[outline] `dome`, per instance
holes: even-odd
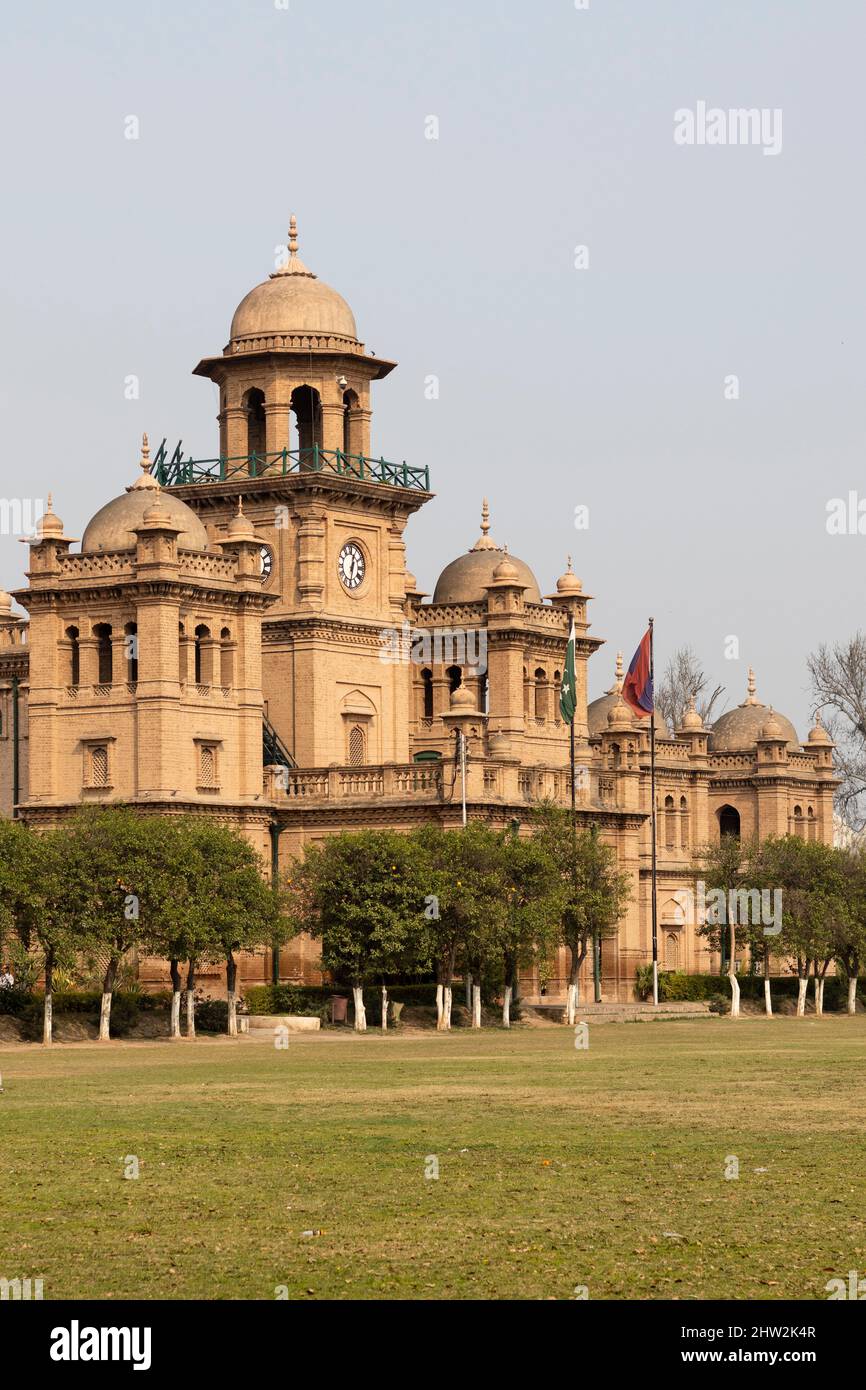
[[[238,498],[238,510],[227,525],[227,534],[230,540],[254,541],[256,539],[254,529],[249,519],[243,511],[242,498]]]
[[[779,731],[770,733],[768,737],[785,738],[789,748],[796,751],[801,747],[794,725],[781,714],[770,709],[757,700],[754,674],[750,667],[748,679],[748,692],[746,700],[739,707],[724,714],[713,724],[709,746],[711,752],[736,751],[752,750],[769,722],[771,728],[777,727]]]
[[[85,529],[81,544],[81,553],[108,552],[135,548],[137,543],[136,528],[142,526],[157,499],[161,505],[159,520],[178,530],[177,542],[180,549],[203,550],[208,548],[208,537],[204,526],[196,514],[183,501],[162,489],[150,473],[149,450],[145,434],[142,445],[141,476],[124,494],[111,500],[96,513]]]
[[[0,589],[0,619],[8,618],[12,617],[12,600],[10,594],[4,590]]]
[[[822,721],[820,711],[816,713],[814,727],[809,731],[808,740],[810,744],[820,744],[831,745],[832,741]]]
[[[510,581],[523,585],[525,601],[539,605],[542,601],[538,584],[531,570],[527,564],[498,545],[489,536],[489,511],[487,499],[483,499],[481,536],[471,550],[447,565],[438,578],[431,603],[471,603],[484,602],[487,597],[487,588],[496,582],[496,571],[504,562],[515,573],[508,576]]]
[[[609,728],[633,729],[634,724],[634,717],[619,693],[617,694],[607,716],[607,724]]]
[[[582,587],[581,582],[573,572],[572,563],[572,558],[569,554],[566,572],[558,578],[556,584],[557,594],[566,596],[574,594],[578,594],[582,592]]]
[[[505,584],[520,581],[520,576],[518,571],[512,562],[506,548],[505,553],[503,558],[495,568],[493,572],[493,581],[497,584],[501,583]]]
[[[681,725],[682,730],[687,731],[703,731],[703,722],[696,708],[694,694],[682,718]]]
[[[297,220],[292,216],[289,234],[289,256],[284,266],[250,291],[238,306],[232,320],[230,335],[232,341],[278,335],[320,335],[358,341],[354,316],[348,304],[337,292],[319,280],[297,257]]]
[[[63,538],[63,523],[53,510],[53,501],[50,493],[47,500],[47,509],[40,518],[37,525],[36,540],[41,541],[52,537]]]
[[[615,680],[608,692],[590,703],[587,709],[588,728],[590,737],[600,735],[608,726],[609,716],[613,710],[621,701],[620,694],[623,682],[623,655],[620,651],[616,656]]]

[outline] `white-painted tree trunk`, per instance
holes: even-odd
[[[354,1030],[360,1032],[366,1031],[366,1015],[363,1000],[363,989],[360,987],[353,987],[354,1011],[355,1015]]]
[[[186,990],[186,1035],[188,1039],[195,1039],[196,1034],[195,1021],[195,999],[193,990]]]
[[[472,998],[473,978],[471,972],[467,972],[465,978],[465,992],[466,998],[465,1000],[467,1011],[470,1011],[472,1007]]]
[[[764,983],[764,988],[765,1010],[767,1016],[773,1016],[773,1010],[771,988],[771,982],[769,978],[765,978]]]
[[[570,983],[567,992],[566,1015],[566,1022],[568,1026],[574,1026],[576,1018],[576,1012],[578,1004],[578,988],[576,983]]]
[[[437,1030],[441,1031],[444,1027],[444,988],[442,984],[437,984],[436,993],[437,1025]]]
[[[112,998],[112,992],[104,992],[101,998],[99,1032],[98,1037],[100,1041],[110,1041],[110,1017]]]
[[[740,1017],[740,986],[735,972],[731,971],[728,976],[729,981],[731,988],[731,1004],[730,1017],[735,1018]]]
[[[52,1043],[53,1035],[52,1031],[53,1025],[53,993],[48,989],[45,994],[44,1003],[43,1028],[43,1044],[49,1047]]]
[[[505,987],[503,1005],[503,1012],[502,1017],[503,1027],[510,1028],[510,1015],[512,996],[512,986],[509,985]]]
[[[797,1017],[801,1017],[805,1016],[806,993],[808,986],[808,977],[800,977],[798,981]]]
[[[824,979],[816,975],[814,982],[814,999],[816,1016],[823,1016]]]
[[[381,988],[381,998],[382,1002],[381,1006],[382,1010],[381,1027],[383,1031],[387,1031],[388,1025],[387,1019],[388,1005],[388,997],[387,988],[383,985]]]
[[[856,993],[858,981],[856,977],[851,977],[848,982],[847,999],[847,1010],[848,1014],[854,1014],[856,1010]]]
[[[181,1038],[180,1023],[181,1001],[181,995],[179,990],[172,991],[171,1010],[170,1035],[173,1040]]]
[[[237,996],[234,990],[227,991],[228,1013],[228,1035],[234,1037],[238,1037],[237,1022]]]
[[[450,986],[445,986],[443,993],[443,1028],[446,1032],[451,1030],[452,1000],[452,990]]]
[[[472,989],[472,1029],[479,1029],[482,1027],[481,1014],[481,989],[480,984],[473,984]]]

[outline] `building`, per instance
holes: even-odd
[[[219,386],[219,454],[205,461],[143,449],[139,476],[89,522],[77,550],[50,504],[29,544],[28,582],[13,595],[30,617],[14,614],[9,595],[0,595],[0,808],[38,827],[55,823],[79,805],[123,801],[151,814],[191,813],[218,817],[250,838],[274,873],[307,843],[342,829],[462,824],[457,733],[466,736],[466,814],[503,827],[525,824],[533,805],[546,798],[570,804],[569,729],[559,718],[559,687],[570,623],[576,629],[578,819],[596,826],[634,882],[632,903],[601,963],[605,998],[629,999],[637,966],[651,959],[650,733],[621,700],[621,659],[608,694],[588,704],[586,667],[603,642],[589,633],[588,596],[570,563],[545,597],[530,567],[492,537],[486,500],[477,541],[445,565],[429,599],[407,568],[404,533],[414,511],[434,502],[427,471],[373,457],[371,387],[396,365],[366,351],[348,304],[301,263],[293,218],[286,263],[244,298],[232,318],[228,346],[194,370]],[[745,701],[706,729],[692,706],[679,729],[657,736],[657,885],[661,966],[694,971],[710,968],[711,956],[677,902],[696,849],[723,834],[797,834],[833,843],[832,743],[818,722],[803,745],[791,723],[758,700],[751,671]],[[317,980],[317,948],[301,940],[282,953],[281,977]],[[523,988],[557,998],[566,985],[562,958]],[[270,979],[272,961],[246,960],[245,979]]]

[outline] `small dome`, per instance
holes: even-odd
[[[808,742],[811,744],[818,744],[831,745],[832,741],[822,721],[820,711],[817,711],[815,718],[815,724],[808,734]]]
[[[232,320],[230,335],[231,341],[278,335],[314,335],[333,336],[357,342],[357,331],[354,316],[348,304],[337,292],[319,280],[297,257],[297,220],[292,216],[289,234],[289,255],[285,265],[248,293],[238,306]]]
[[[572,563],[572,558],[569,554],[566,572],[557,580],[556,585],[557,593],[566,596],[573,594],[578,594],[582,592],[582,586],[581,582],[573,572]]]
[[[607,716],[607,723],[609,728],[630,729],[634,727],[635,718],[619,694],[617,694]]]
[[[40,518],[37,526],[36,537],[37,541],[52,537],[63,537],[63,523],[53,510],[52,494],[49,494],[48,499],[47,509]]]
[[[476,699],[472,691],[466,685],[462,684],[451,693],[450,700],[450,705],[451,711],[463,711],[468,710],[477,711],[477,704]]]
[[[746,700],[738,707],[724,714],[713,724],[709,747],[712,752],[747,751],[754,749],[768,720],[781,731],[768,736],[773,737],[784,737],[789,748],[796,751],[801,746],[794,726],[787,718],[771,710],[757,699],[754,674],[750,667],[748,678],[748,692]]]
[[[11,595],[6,591],[0,588],[0,619],[7,618],[12,616],[12,602]]]
[[[509,576],[509,581],[523,585],[525,601],[538,605],[542,601],[538,584],[529,566],[516,556],[508,555],[504,548],[497,545],[489,536],[489,509],[485,498],[482,509],[481,536],[471,550],[447,565],[438,578],[432,599],[432,603],[471,603],[484,602],[487,597],[487,590],[495,581],[495,573],[506,554],[508,567],[515,572]]]
[[[770,706],[768,717],[765,722],[761,734],[761,739],[786,739],[786,734],[782,725]]]
[[[703,722],[696,708],[694,695],[692,696],[688,707],[684,713],[682,719],[681,728],[685,731],[699,731],[703,730]]]
[[[227,525],[227,536],[233,540],[255,540],[255,534],[254,529],[248,517],[244,514],[242,499],[238,498],[238,510]]]
[[[504,557],[496,567],[493,572],[493,583],[500,583],[519,582],[520,578],[519,572],[511,561],[506,547]]]
[[[608,726],[608,717],[612,710],[620,701],[620,693],[622,689],[624,672],[623,663],[623,655],[621,651],[616,656],[615,677],[614,683],[606,693],[589,704],[587,710],[587,718],[590,737],[600,735]]]
[[[142,445],[141,476],[126,491],[124,495],[114,498],[99,510],[85,528],[81,544],[81,553],[106,552],[133,549],[137,544],[136,528],[147,522],[147,514],[158,500],[161,509],[156,516],[158,520],[169,524],[178,531],[178,547],[191,550],[204,550],[208,548],[207,531],[197,515],[181,499],[162,489],[150,472],[149,450],[145,434]]]

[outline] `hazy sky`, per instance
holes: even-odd
[[[291,210],[299,216],[301,258],[352,304],[364,342],[400,368],[375,388],[374,452],[429,468],[437,498],[409,524],[409,565],[427,591],[444,565],[476,540],[482,495],[490,496],[494,537],[530,563],[548,593],[569,553],[588,593],[593,632],[608,642],[591,664],[591,695],[609,686],[617,647],[632,655],[650,613],[656,617],[657,661],[689,641],[736,705],[753,663],[760,695],[808,731],[807,654],[821,641],[847,637],[862,623],[866,536],[826,534],[827,501],[863,494],[864,206],[863,8],[854,0],[588,0],[411,3],[287,0],[81,4],[6,7],[0,89],[5,203],[0,264],[3,333],[1,494],[6,498],[53,497],[68,532],[79,537],[89,516],[135,477],[141,429],[206,458],[218,452],[215,387],[189,374],[200,357],[222,351],[235,304],[271,270]],[[766,155],[760,145],[677,145],[674,112],[707,107],[781,110],[781,152]],[[0,535],[0,585],[20,585],[24,548]],[[140,377],[140,400],[124,399],[125,377]],[[440,399],[425,399],[425,377],[439,377]],[[574,529],[578,505],[589,506],[589,529]],[[739,638],[740,661],[724,658],[729,635]],[[575,247],[588,247],[589,268],[575,268]],[[428,116],[439,119],[439,140],[425,139]],[[739,378],[739,400],[724,397],[729,376]],[[139,120],[139,139],[125,139],[130,115]]]

